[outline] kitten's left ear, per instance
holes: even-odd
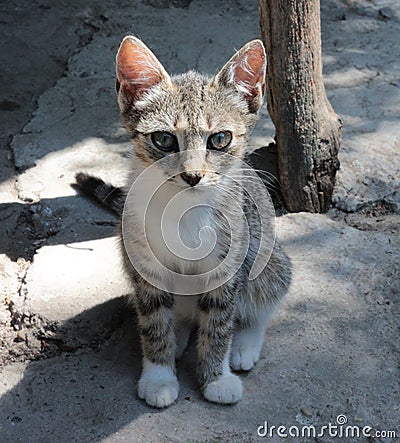
[[[262,103],[265,89],[266,57],[264,46],[261,40],[256,39],[251,41],[245,45],[230,59],[216,76],[215,81],[225,86],[232,87],[246,99],[248,103],[250,112],[257,112]]]

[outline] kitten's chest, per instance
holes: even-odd
[[[209,196],[188,192],[172,197],[166,192],[156,195],[149,206],[145,222],[145,229],[149,245],[154,257],[164,266],[177,272],[188,274],[208,271],[217,264],[220,250],[218,239],[220,235],[218,221]]]

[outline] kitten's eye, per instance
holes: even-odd
[[[224,132],[219,132],[211,135],[208,139],[207,145],[208,149],[223,149],[227,147],[231,143],[232,137],[232,133],[228,131],[222,131]]]
[[[158,131],[151,134],[151,139],[154,146],[163,151],[168,152],[175,151],[178,147],[178,143],[176,138],[174,135],[167,132],[159,131]]]

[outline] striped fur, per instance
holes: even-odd
[[[167,182],[167,191],[157,197],[153,212],[146,206],[153,216],[145,220],[147,232],[153,233],[147,238],[143,238],[143,209],[137,200],[125,205],[124,235],[121,239],[121,251],[125,268],[135,288],[132,300],[138,316],[143,355],[143,369],[138,388],[138,395],[150,405],[163,408],[174,402],[179,394],[179,386],[175,371],[175,357],[181,357],[192,330],[197,326],[198,368],[198,378],[204,397],[210,401],[225,404],[238,402],[242,395],[241,379],[230,370],[250,370],[259,358],[267,320],[286,292],[291,278],[290,261],[277,243],[265,268],[255,280],[249,280],[248,276],[260,243],[260,230],[256,207],[246,198],[246,193],[222,175],[207,172],[213,164],[214,154],[208,150],[206,142],[208,135],[228,130],[232,133],[232,140],[227,151],[235,158],[242,159],[252,151],[247,140],[257,120],[264,89],[265,55],[261,41],[250,42],[234,55],[216,76],[211,78],[192,72],[173,77],[169,76],[154,55],[140,40],[129,36],[124,39],[117,56],[117,91],[122,120],[134,143],[130,177],[124,190],[106,184],[99,179],[82,174],[76,175],[79,188],[119,214],[124,205],[125,196],[137,177],[156,161],[168,155],[152,143],[151,134],[157,131],[167,131],[175,136],[181,152],[203,154],[187,158],[184,166],[189,173],[195,169],[201,172],[201,183],[208,183],[210,191],[192,192],[191,199],[199,206],[192,216],[188,216],[182,236],[187,244],[196,244],[202,220],[218,233],[218,243],[210,255],[201,260],[185,260],[173,256],[157,234],[157,210],[185,184],[178,176]],[[158,289],[143,278],[132,264],[127,249],[137,254],[143,268],[161,283],[163,278],[148,251],[148,240],[157,255],[166,260],[169,267],[184,275],[203,273],[205,268],[213,268],[232,250],[229,267],[239,270],[220,287],[191,296],[177,295]],[[246,246],[242,235],[245,221],[250,229],[250,243],[243,261],[240,254]],[[230,214],[237,223],[231,230],[222,215]],[[168,229],[174,230],[173,213],[166,223]],[[156,172],[171,178],[172,171],[164,170]],[[238,207],[245,212],[247,221],[242,220]],[[247,172],[233,170],[238,178]],[[221,164],[228,171],[231,164]],[[214,209],[201,209],[210,204]]]

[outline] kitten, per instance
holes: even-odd
[[[129,36],[123,40],[117,55],[117,96],[123,122],[132,139],[134,148],[129,179],[123,194],[97,179],[81,174],[77,175],[78,184],[86,192],[94,194],[101,200],[116,198],[116,203],[109,203],[117,212],[121,211],[126,197],[121,226],[121,248],[125,268],[136,288],[132,298],[137,314],[143,354],[143,369],[138,385],[138,395],[150,405],[161,408],[172,404],[178,397],[179,387],[174,361],[182,356],[193,328],[197,325],[198,375],[202,393],[207,400],[223,404],[233,404],[242,398],[242,381],[230,371],[249,371],[259,358],[268,318],[287,290],[291,273],[289,260],[277,243],[273,245],[269,259],[256,279],[249,279],[249,273],[261,242],[260,214],[239,181],[242,177],[250,188],[254,185],[247,170],[236,165],[249,153],[248,138],[256,122],[263,99],[266,62],[264,47],[259,39],[249,42],[232,57],[215,77],[210,78],[191,71],[171,78],[152,52],[137,38]],[[187,286],[189,296],[177,282],[181,276],[188,277],[190,283],[198,275],[210,271],[212,276]],[[183,245],[168,245],[168,236],[178,230]],[[199,235],[210,252],[198,257]],[[221,271],[212,273],[224,258],[226,262]],[[145,196],[152,185],[156,189],[150,199]],[[245,241],[246,223],[250,230],[249,243]],[[168,211],[168,204],[173,201],[175,209]],[[161,268],[154,257],[163,263]]]

